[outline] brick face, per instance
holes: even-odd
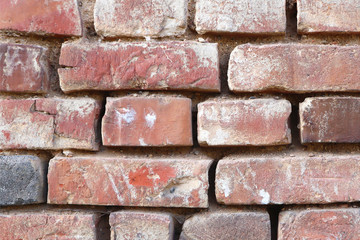
[[[271,145],[283,145],[291,143],[291,134],[288,125],[288,121],[291,111],[291,104],[286,100],[265,99],[243,100],[238,100],[234,99],[224,100],[209,100],[198,105],[198,140],[200,145],[217,146],[239,146],[252,145],[256,146]]]
[[[78,0],[63,0],[59,1],[55,0],[0,0],[0,9],[6,9],[0,16],[0,30],[16,31],[39,34],[43,35],[45,34],[67,36],[82,36],[82,30],[80,14],[78,7]]]
[[[48,88],[49,69],[47,55],[47,48],[45,48],[40,46],[32,45],[12,44],[0,43],[0,92],[28,92],[41,93],[45,92]]]
[[[356,46],[318,45],[300,44],[278,44],[260,45],[247,44],[239,45],[231,54],[228,72],[228,82],[230,90],[237,92],[258,92],[271,91],[297,93],[314,92],[347,92],[360,90],[360,84],[357,77],[360,73],[359,67],[360,57],[360,48]]]
[[[66,68],[59,69],[60,84],[63,91],[70,92],[84,90],[108,90],[143,89],[153,90],[170,89],[196,91],[208,91],[217,92],[220,90],[219,73],[219,67],[217,45],[212,43],[182,42],[170,41],[172,42],[165,42],[97,43],[67,43],[62,45],[60,60],[60,64],[65,66]]]
[[[48,199],[48,203],[53,204],[109,205],[130,206],[167,207],[204,208],[208,207],[208,198],[207,194],[208,186],[208,170],[212,161],[201,159],[202,160],[188,158],[184,159],[171,158],[167,159],[157,159],[113,157],[89,156],[87,157],[61,158],[55,158],[50,161],[48,177],[49,186]]]
[[[107,98],[106,111],[102,121],[102,132],[103,144],[106,146],[191,146],[193,143],[192,136],[191,99],[180,97],[165,97],[134,97],[112,98]]]
[[[174,1],[170,0],[132,0],[97,0],[94,8],[95,28],[98,33],[106,37],[123,36],[137,37],[142,36],[160,37],[178,35],[185,33],[187,22],[187,0],[181,0]]]

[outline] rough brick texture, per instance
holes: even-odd
[[[327,208],[323,209],[304,209],[284,211],[280,213],[279,226],[279,233],[278,240],[292,239],[296,240],[307,239],[347,239],[351,240],[360,239],[360,211],[356,208]]]
[[[360,130],[359,126],[360,118],[360,98],[352,97],[321,97],[317,98],[306,98],[304,102],[300,104],[299,110],[300,112],[300,123],[301,139],[302,143],[324,142],[341,143],[339,142],[348,143],[353,143],[360,142]]]
[[[63,44],[61,51],[60,64],[66,67],[58,70],[60,78],[60,84],[63,91],[68,92],[84,90],[111,90],[138,89],[158,90],[163,89],[173,89],[197,91],[220,91],[219,72],[219,68],[217,44],[210,43],[184,42],[172,42],[128,42],[96,43],[76,42]]]
[[[0,9],[2,9],[0,16],[0,30],[25,32],[29,33],[58,35],[73,36],[81,36],[82,30],[80,15],[77,0],[0,0]]]
[[[96,138],[96,132],[98,119],[100,112],[100,103],[94,99],[88,98],[35,98],[31,99],[4,99],[0,100],[0,149],[75,149],[98,150],[98,145]]]
[[[288,125],[288,121],[291,111],[291,104],[286,100],[264,99],[245,100],[227,99],[219,99],[217,100],[209,100],[198,105],[198,140],[200,145],[217,146],[230,146],[253,145],[257,146],[266,145],[282,145],[291,143],[291,134]]]
[[[41,93],[45,92],[48,88],[49,69],[47,55],[47,48],[41,47],[41,46],[0,43],[0,92],[28,92]]]
[[[211,160],[189,158],[179,159],[175,158],[161,159],[114,157],[87,156],[83,157],[63,158],[59,157],[51,160],[49,168],[48,179],[49,188],[48,197],[48,203],[53,204],[70,204],[103,205],[144,206],[159,207],[173,207],[204,208],[208,207],[208,198],[207,194],[208,184],[208,170],[211,164]]]
[[[245,44],[235,48],[230,57],[228,73],[228,81],[230,90],[237,92],[248,92],[271,91],[300,93],[309,92],[339,92],[360,91],[360,83],[357,76],[360,74],[360,47],[356,46],[317,45],[295,44],[277,44],[259,45]]]
[[[20,239],[23,240],[46,239],[61,239],[74,240],[78,239],[85,240],[97,240],[97,232],[96,228],[99,220],[98,214],[77,212],[61,212],[47,211],[31,212],[13,211],[11,212],[0,212],[0,240]]]
[[[172,216],[168,214],[164,213],[150,212],[128,211],[124,211],[120,212],[114,212],[110,214],[110,218],[109,220],[111,228],[111,240],[122,240],[135,239],[158,240],[173,240],[174,232],[174,220]]]
[[[319,204],[341,202],[350,202],[359,201],[360,198],[359,187],[360,156],[358,154],[346,155],[324,155],[309,157],[305,155],[300,155],[291,157],[282,155],[274,156],[245,157],[237,156],[228,157],[220,161],[217,167],[216,174],[216,195],[218,202],[231,205],[260,204]]]
[[[270,220],[269,215],[265,212],[255,212],[236,210],[227,210],[223,211],[201,214],[196,214],[185,221],[180,238],[180,240],[233,240],[237,239],[258,240],[270,240]]]
[[[103,144],[106,146],[189,146],[193,145],[192,136],[191,99],[180,97],[163,97],[135,97],[107,98],[106,111],[102,121],[102,132]]]
[[[35,156],[27,155],[16,155],[11,156],[0,156],[0,206],[9,205],[22,205],[46,202],[46,182],[47,162]]]
[[[179,0],[175,1],[171,0],[97,0],[95,6],[94,12],[95,22],[95,28],[98,34],[108,37],[123,36],[138,37],[143,36],[160,37],[178,35],[185,33],[187,22],[187,10],[188,0]]]
[[[197,32],[203,34],[208,32],[223,33],[234,33],[257,34],[284,34],[286,26],[285,0],[247,0],[243,1],[225,0],[196,0],[196,8],[195,23]]]
[[[360,8],[358,0],[349,0],[345,1],[339,0],[321,0],[317,1],[307,0],[297,0],[298,14],[298,19],[297,24],[299,33],[309,34],[310,33],[360,33],[360,26],[353,23],[360,21]]]

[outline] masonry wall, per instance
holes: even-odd
[[[360,239],[359,215],[360,187],[360,46],[360,2],[356,0],[296,0],[61,0],[0,0],[0,239],[179,239],[183,240],[238,239]]]

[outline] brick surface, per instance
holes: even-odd
[[[198,105],[198,140],[200,145],[217,146],[230,146],[253,145],[257,146],[266,145],[282,145],[291,143],[291,133],[287,123],[291,112],[291,104],[286,100],[264,99],[245,100],[227,99],[219,99],[217,100],[209,100]]]
[[[53,239],[58,239],[75,240],[79,239],[84,240],[97,240],[96,229],[99,219],[98,214],[77,212],[58,212],[50,211],[28,212],[14,211],[12,212],[0,212],[0,240],[20,239],[23,240],[46,239],[52,240]]]
[[[235,33],[258,34],[284,34],[286,26],[285,0],[247,0],[243,1],[225,0],[196,0],[196,12],[195,19],[196,31],[201,34],[209,32],[222,33]]]
[[[211,91],[216,92],[220,91],[219,70],[219,64],[217,44],[209,43],[200,43],[188,41],[184,42],[170,41],[172,42],[127,42],[99,43],[75,42],[63,44],[60,57],[60,64],[66,68],[58,69],[62,91],[69,92],[84,90],[111,90],[109,91],[128,89],[146,89],[150,90],[169,89],[196,91]]]
[[[283,155],[251,157],[232,156],[220,161],[217,167],[216,174],[216,195],[218,202],[230,205],[261,204],[319,204],[341,202],[350,202],[359,201],[360,198],[359,187],[360,156],[358,154],[346,155],[323,155],[311,157],[300,154],[292,157]]]
[[[358,208],[332,208],[327,209],[309,209],[286,211],[280,213],[279,221],[279,240],[292,239],[296,240],[307,239],[344,239],[353,240],[360,239],[360,212]]]
[[[298,32],[306,34],[311,33],[356,33],[360,32],[360,26],[353,23],[360,21],[360,6],[358,0],[349,0],[345,1],[339,0],[321,0],[317,1],[307,0],[298,0],[297,3],[298,13],[297,18],[298,16],[297,26],[298,24]]]
[[[258,45],[247,44],[240,45],[231,53],[228,72],[228,82],[230,90],[237,92],[250,92],[269,91],[301,93],[310,92],[347,92],[360,90],[360,83],[357,76],[360,74],[360,47],[354,46],[321,45],[287,44],[278,44]]]
[[[306,143],[322,142],[325,143],[353,143],[360,142],[360,130],[359,126],[360,118],[360,98],[352,97],[321,97],[317,98],[306,98],[304,102],[300,104],[299,110],[300,112],[300,120],[301,142]]]
[[[192,135],[191,99],[180,97],[167,97],[135,97],[107,98],[106,111],[102,121],[102,138],[104,146],[190,146],[193,144]]]
[[[46,182],[47,162],[35,156],[27,155],[12,156],[0,156],[0,206],[9,205],[20,205],[46,202]]]
[[[12,44],[0,43],[0,92],[28,92],[41,93],[45,92],[48,88],[49,69],[47,55],[47,48],[34,45],[28,45]]]
[[[164,213],[149,212],[129,211],[123,211],[121,212],[114,212],[110,214],[110,218],[109,220],[111,228],[111,240],[122,240],[135,239],[158,240],[172,240],[174,235],[174,220],[171,215]]]
[[[34,98],[32,99],[4,99],[0,100],[0,149],[74,149],[98,150],[98,145],[96,138],[97,124],[101,106],[99,101],[89,98]]]
[[[0,30],[16,31],[40,34],[62,35],[69,36],[81,36],[82,30],[80,14],[77,0],[60,0],[62,1],[54,0],[0,0],[0,8],[2,12],[0,16]]]
[[[270,220],[269,215],[265,212],[254,212],[235,210],[227,211],[215,212],[195,215],[185,221],[181,235],[179,240],[235,240],[239,239],[256,240],[271,240],[270,231]]]
[[[94,8],[95,28],[98,34],[108,37],[123,36],[138,37],[143,36],[160,37],[178,35],[185,33],[187,22],[187,0],[179,0],[175,1],[171,0],[97,0]]]
[[[208,186],[208,170],[212,162],[211,160],[188,158],[151,159],[147,158],[109,157],[93,156],[82,156],[84,157],[63,158],[59,157],[51,160],[49,165],[48,182],[49,187],[48,198],[48,203],[53,204],[70,204],[103,205],[144,206],[159,207],[173,207],[204,208],[208,207],[208,198],[207,194]]]

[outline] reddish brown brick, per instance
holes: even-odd
[[[174,236],[174,219],[170,214],[153,212],[127,211],[123,211],[119,212],[114,212],[110,214],[110,218],[109,220],[111,228],[111,239],[114,240],[139,239],[154,240],[172,240]]]
[[[4,99],[0,100],[0,149],[64,149],[62,148],[96,150],[98,150],[98,144],[96,139],[97,123],[101,108],[100,102],[90,98],[35,98],[31,99]]]
[[[190,146],[193,144],[192,137],[191,100],[187,98],[179,97],[131,97],[113,98],[107,98],[106,111],[102,121],[102,138],[104,146]]]
[[[0,16],[0,30],[11,31],[17,31],[30,33],[43,34],[74,36],[82,36],[82,30],[80,14],[77,0],[0,0],[0,8],[2,12]]]
[[[47,48],[41,47],[41,46],[0,43],[0,92],[20,92],[41,93],[45,92],[48,88],[49,69],[47,55]]]
[[[94,240],[98,239],[96,233],[99,220],[99,215],[93,213],[77,212],[68,212],[64,211],[60,212],[50,211],[40,211],[36,212],[32,211],[25,212],[21,211],[14,211],[10,212],[0,212],[0,240],[20,239],[23,240],[46,239],[61,239],[74,240],[78,239],[87,240]]]
[[[360,239],[360,212],[358,208],[332,208],[318,209],[302,209],[285,211],[280,213],[279,222],[279,233],[278,240],[292,239],[296,240],[309,239],[346,239],[353,240]]]
[[[57,157],[50,161],[48,177],[48,183],[49,187],[48,196],[48,203],[53,204],[74,204],[97,205],[141,206],[160,207],[171,207],[204,208],[208,207],[208,198],[207,194],[208,186],[208,171],[212,161],[204,159],[200,159],[192,157],[182,158],[168,158],[158,159],[144,158],[114,157],[98,156],[95,155],[91,156],[87,156],[68,158]]]
[[[265,212],[256,212],[236,210],[228,210],[226,211],[213,212],[202,214],[197,214],[186,220],[184,224],[180,238],[180,240],[207,240],[211,239],[222,240],[238,239],[255,240],[271,240],[270,223],[269,215]]]
[[[196,8],[195,23],[197,32],[203,34],[208,32],[223,33],[234,33],[257,34],[284,34],[286,26],[285,0],[246,0],[241,2],[230,0],[196,0]]]
[[[254,157],[250,157],[232,156],[220,161],[217,167],[216,174],[216,194],[218,202],[229,205],[266,204],[319,204],[341,202],[354,202],[360,200],[360,193],[358,190],[360,186],[360,177],[358,173],[360,170],[360,155],[356,154],[342,155],[335,155],[325,154],[312,157],[302,154],[290,156],[282,155],[274,155]]]
[[[269,91],[301,93],[310,92],[347,92],[360,90],[360,83],[357,76],[360,75],[360,46],[352,46],[321,45],[287,44],[279,44],[259,45],[245,44],[235,48],[230,57],[228,73],[228,81],[230,90],[237,92],[260,92]]]
[[[282,145],[291,143],[291,133],[287,123],[291,112],[291,104],[286,100],[264,99],[245,100],[229,99],[218,99],[204,102],[198,105],[198,140],[200,145],[217,146],[230,146],[253,145],[259,146],[264,145]]]
[[[297,3],[298,12],[297,17],[298,19],[297,24],[299,33],[307,34],[312,33],[356,33],[360,32],[360,26],[354,23],[360,21],[360,6],[358,0],[349,0],[345,1],[339,0],[320,0],[316,1],[308,0],[298,0]]]
[[[97,0],[94,8],[95,28],[98,34],[108,37],[124,36],[137,37],[145,36],[160,37],[184,34],[187,26],[187,0],[179,0],[175,1],[171,0]]]
[[[219,65],[217,44],[209,43],[200,43],[188,41],[182,42],[170,41],[172,42],[123,42],[101,43],[93,42],[89,43],[85,42],[64,43],[61,50],[60,63],[66,67],[58,70],[60,78],[60,84],[63,91],[68,92],[87,90],[107,90],[111,91],[129,89],[146,89],[150,90],[169,89],[173,89],[195,91],[209,91],[220,92],[219,69]]]
[[[301,142],[306,143],[320,142],[327,143],[355,143],[360,142],[360,130],[359,126],[360,118],[360,98],[352,97],[320,97],[316,98],[306,98],[304,102],[300,104],[299,110],[300,112],[300,120]]]

